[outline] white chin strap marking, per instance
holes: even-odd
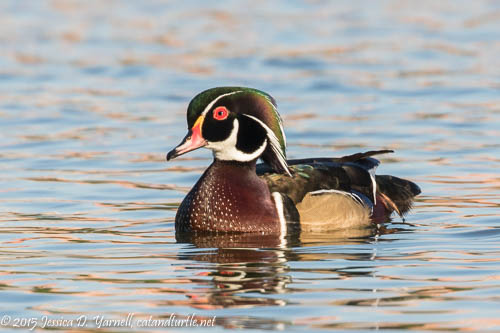
[[[238,119],[234,119],[233,124],[233,128],[230,135],[226,140],[217,142],[209,142],[205,147],[212,150],[216,159],[221,160],[227,160],[232,161],[246,162],[254,160],[258,158],[264,151],[267,145],[267,140],[265,140],[259,148],[255,151],[251,153],[245,153],[241,151],[236,148],[237,140],[237,136],[239,127],[239,123]]]

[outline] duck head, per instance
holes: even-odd
[[[215,159],[225,161],[250,162],[260,158],[277,172],[290,174],[286,159],[286,140],[282,125],[282,121],[278,113],[274,99],[266,93],[255,89],[240,87],[219,87],[204,91],[193,98],[188,107],[187,114],[188,133],[179,145],[167,154],[167,161],[193,150],[204,147],[212,150]]]

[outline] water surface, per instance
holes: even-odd
[[[499,248],[500,166],[500,5],[494,1],[388,1],[376,2],[348,1],[241,1],[219,3],[199,1],[17,1],[0,2],[0,318],[76,318],[80,316],[125,319],[130,312],[137,318],[167,319],[172,313],[182,319],[194,313],[199,318],[216,318],[213,331],[228,329],[321,331],[329,329],[447,331],[500,330],[500,252]],[[201,150],[166,163],[165,154],[186,134],[185,112],[188,102],[198,91],[218,85],[247,85],[266,91],[276,97],[285,122],[290,158],[343,155],[371,149],[395,149],[395,154],[383,156],[379,172],[407,178],[419,183],[423,192],[404,222],[397,217],[378,232],[370,235],[312,235],[281,247],[268,240],[200,238],[176,241],[174,227],[175,208],[212,159],[209,151]]]

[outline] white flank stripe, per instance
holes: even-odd
[[[278,160],[289,176],[292,176],[288,167],[285,156],[283,154],[279,141],[273,131],[263,122],[259,119],[253,116],[246,114],[242,114],[256,121],[266,130],[268,139],[272,149],[275,154],[278,158]]]
[[[365,204],[364,202],[357,194],[349,192],[339,190],[331,189],[325,190],[327,189],[323,190],[319,190],[311,192],[309,192],[309,194],[314,195],[319,195],[329,193],[334,193],[339,194],[350,197],[351,198],[357,202],[365,206]]]
[[[280,223],[280,228],[281,232],[280,233],[280,237],[284,237],[286,235],[287,231],[286,224],[286,220],[284,214],[284,207],[282,197],[280,193],[278,192],[274,192],[273,191],[272,196],[274,200],[278,215]]]
[[[375,173],[377,166],[372,167],[374,168],[368,170],[372,183],[373,191],[373,195],[374,207],[376,204],[376,196],[377,186],[375,177]]]

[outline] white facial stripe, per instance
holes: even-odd
[[[265,97],[269,102],[272,106],[275,113],[278,119],[280,130],[283,136],[284,145],[286,148],[286,136],[283,128],[283,124],[282,119],[278,112],[276,107],[270,98],[266,95],[264,95]]]
[[[232,95],[238,93],[243,92],[241,91],[236,91],[232,92],[220,95],[208,104],[202,113],[202,114],[204,117],[217,101],[224,97]]]
[[[275,153],[278,158],[278,160],[289,176],[292,176],[290,172],[287,164],[286,159],[282,152],[280,143],[273,131],[263,122],[259,119],[253,116],[246,114],[242,114],[256,121],[265,129],[267,134],[268,140],[274,153]]]
[[[280,131],[281,131],[283,138],[285,148],[287,146],[286,137],[283,126],[282,120],[280,116],[278,115]]]
[[[234,119],[233,124],[233,128],[229,136],[226,140],[217,142],[210,142],[204,147],[211,149],[218,160],[229,160],[242,162],[246,162],[254,160],[258,158],[264,151],[267,145],[267,140],[265,140],[261,146],[254,152],[249,154],[240,151],[236,148],[237,140],[237,136],[239,127],[239,123],[238,119]]]

